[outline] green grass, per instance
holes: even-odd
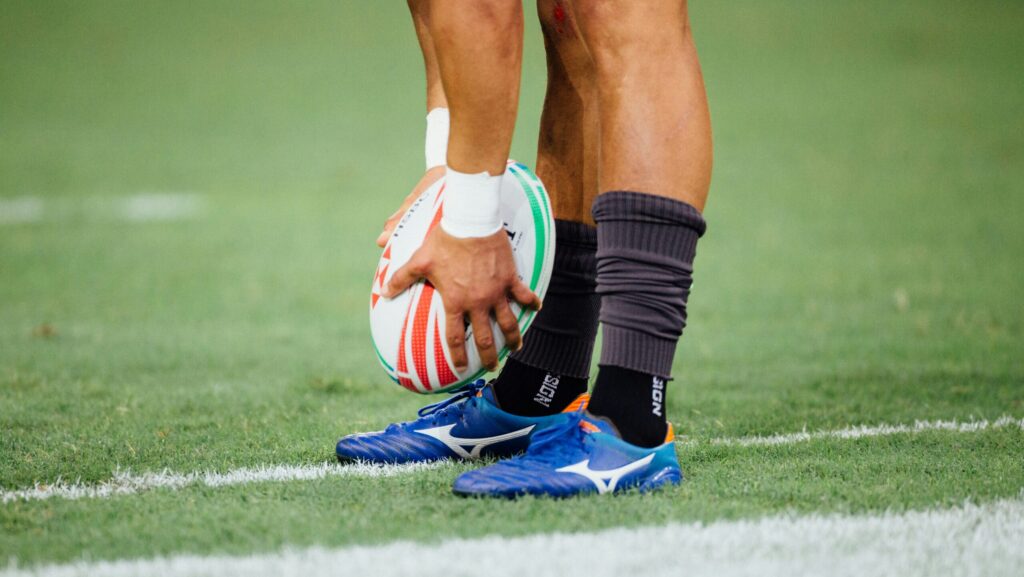
[[[0,225],[0,482],[5,490],[60,478],[102,482],[116,469],[188,471],[329,460],[337,436],[407,418],[426,400],[392,385],[372,357],[365,308],[379,227],[421,171],[423,97],[419,55],[403,3],[233,3],[25,2],[7,2],[0,23],[0,199],[35,196],[47,203],[43,222]],[[716,171],[686,333],[668,402],[679,431],[695,439],[928,419],[1024,417],[1024,226],[1024,88],[1020,33],[1024,6],[1004,3],[745,1],[692,3],[715,125]],[[15,503],[0,506],[0,557],[32,562],[212,551],[249,552],[289,544],[331,544],[597,527],[753,516],[782,511],[870,511],[934,506],[1017,495],[1024,486],[1024,432],[1008,429],[972,434],[938,433],[765,448],[688,447],[681,450],[688,483],[657,495],[556,502],[535,499],[499,503],[459,500],[448,490],[461,465],[391,479],[346,479],[155,492],[106,500]],[[103,210],[128,194],[193,190],[205,200],[202,217],[178,222],[128,224]],[[542,51],[531,15],[515,157],[531,165],[544,81]]]
[[[470,467],[454,463],[438,470],[390,479],[334,479],[296,483],[271,483],[219,489],[193,488],[177,492],[161,491],[89,503],[53,501],[5,505],[5,525],[21,538],[8,539],[24,559],[66,560],[87,552],[135,557],[183,551],[250,553],[288,545],[374,543],[403,539],[436,541],[451,536],[472,537],[484,534],[524,535],[543,530],[581,531],[620,526],[639,526],[678,520],[713,520],[755,516],[779,511],[814,512],[841,512],[957,505],[967,499],[980,500],[1016,495],[1022,486],[1020,455],[1024,449],[1024,436],[1019,429],[955,437],[931,433],[912,438],[871,439],[839,444],[817,442],[797,447],[767,450],[704,448],[680,451],[687,464],[687,483],[657,495],[623,494],[611,499],[583,498],[570,502],[528,498],[516,502],[458,498],[449,493],[452,477]]]

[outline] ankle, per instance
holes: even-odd
[[[586,393],[588,383],[586,378],[559,375],[521,362],[510,358],[492,385],[496,402],[501,409],[520,416],[544,416],[559,413],[567,407],[581,394]]]
[[[667,379],[658,376],[610,365],[602,365],[596,381],[593,394],[588,407],[588,412],[611,422],[625,441],[643,447],[654,447],[663,444],[667,435],[668,427],[666,416],[666,391]]]

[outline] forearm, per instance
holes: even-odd
[[[431,0],[407,0],[418,41],[423,56],[426,79],[426,104],[428,112],[437,108],[447,108],[448,104],[442,82],[433,40],[430,29],[430,8]]]
[[[503,175],[511,144],[518,103],[522,54],[523,16],[521,3],[516,0],[446,0],[430,3],[428,22],[444,89],[451,115],[451,128],[447,156],[449,168],[467,173],[487,172],[492,175]]]

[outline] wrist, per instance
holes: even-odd
[[[444,166],[446,162],[446,157],[450,127],[449,109],[440,107],[429,111],[426,118],[427,123],[425,143],[426,170],[439,166]]]
[[[474,238],[490,236],[502,230],[500,214],[500,195],[502,175],[492,176],[486,172],[467,174],[456,171],[448,167],[446,176],[442,214],[440,226],[448,234],[457,238]]]

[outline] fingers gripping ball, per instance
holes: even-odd
[[[450,355],[446,330],[447,318],[441,296],[429,282],[420,281],[393,299],[381,298],[381,290],[422,244],[430,230],[439,224],[443,211],[445,178],[442,177],[419,196],[404,214],[386,244],[373,280],[370,304],[370,320],[373,343],[379,360],[391,379],[409,390],[420,393],[435,393],[457,388],[480,377],[486,372],[475,343],[473,326],[467,318],[465,340],[468,364],[465,370],[457,372]],[[509,161],[502,181],[500,210],[505,231],[509,239],[519,279],[543,299],[550,279],[555,246],[554,225],[548,196],[541,182],[526,166]],[[536,313],[510,300],[508,313],[502,309],[499,319],[490,317],[490,328],[501,359],[510,352],[504,341],[502,327],[517,321],[522,334],[526,333]]]

